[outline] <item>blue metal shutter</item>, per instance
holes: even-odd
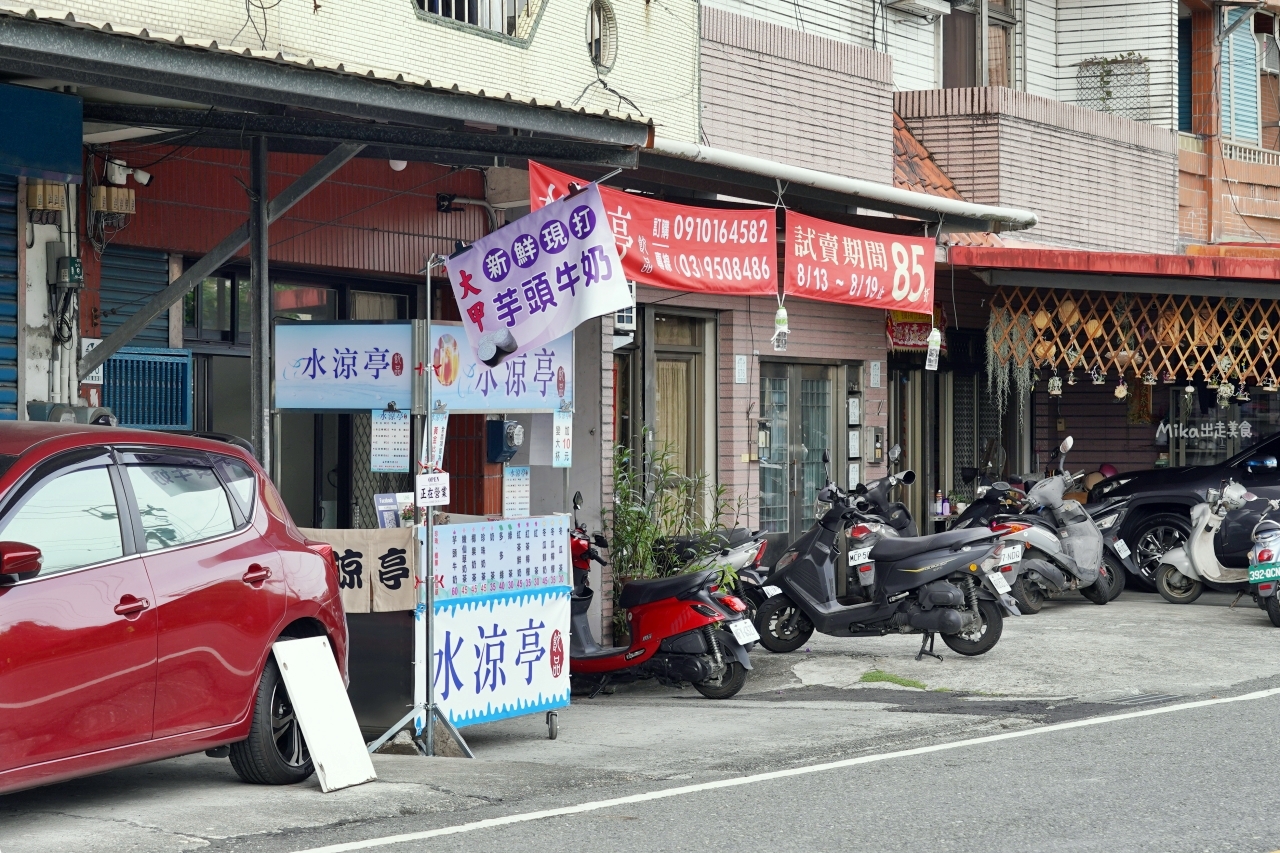
[[[1221,48],[1222,108],[1222,134],[1237,141],[1259,144],[1260,139],[1260,124],[1258,108],[1259,76],[1257,57],[1257,44],[1250,22],[1246,22],[1235,30]],[[1249,10],[1232,8],[1227,14],[1227,26],[1233,23]]]
[[[18,254],[19,224],[17,220],[17,179],[0,175],[0,420],[16,420],[18,416],[18,392],[17,388],[18,370]]]
[[[121,426],[163,430],[192,430],[192,357],[190,349],[124,347],[104,363],[103,404],[113,410]]]
[[[1178,22],[1178,130],[1185,132],[1192,132],[1193,125],[1192,114],[1192,55],[1191,18],[1180,18]]]
[[[101,259],[100,303],[101,307],[101,337],[106,338],[153,296],[169,284],[168,254],[151,250],[112,246],[105,250]],[[168,348],[169,342],[167,310],[129,341],[124,342],[129,346]]]

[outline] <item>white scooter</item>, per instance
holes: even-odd
[[[1155,574],[1155,584],[1158,592],[1167,601],[1177,604],[1190,604],[1201,595],[1207,583],[1223,591],[1249,592],[1249,569],[1225,567],[1218,561],[1214,545],[1215,535],[1229,512],[1243,508],[1248,501],[1255,499],[1241,484],[1228,480],[1221,490],[1208,489],[1205,502],[1191,508],[1192,529],[1185,545],[1174,548],[1164,554]]]

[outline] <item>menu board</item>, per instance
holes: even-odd
[[[531,591],[570,585],[570,556],[568,546],[569,518],[565,516],[541,517],[434,526],[433,531],[433,560],[436,601],[504,593]]]

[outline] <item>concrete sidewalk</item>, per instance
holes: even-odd
[[[461,822],[500,806],[503,810],[571,803],[672,784],[672,779],[698,781],[971,736],[1126,708],[1106,702],[1242,690],[1247,683],[1280,677],[1280,657],[1273,653],[1280,633],[1251,602],[1229,611],[1230,596],[1207,595],[1193,606],[1171,606],[1156,596],[1127,593],[1103,608],[1080,599],[1049,603],[1037,616],[1007,620],[1000,644],[984,657],[965,658],[937,645],[945,660],[913,660],[919,637],[897,636],[869,640],[814,637],[806,649],[783,657],[757,649],[747,688],[734,700],[714,702],[689,689],[677,691],[650,684],[619,689],[615,695],[579,700],[560,714],[560,739],[548,741],[540,715],[464,729],[478,761],[378,755],[376,783],[325,795],[314,780],[288,789],[240,784],[226,760],[192,755],[0,798],[0,849],[7,853],[58,851],[157,851],[217,848],[250,849],[287,833],[361,822],[391,822],[422,813],[438,826]],[[925,684],[926,690],[860,679],[873,670]]]

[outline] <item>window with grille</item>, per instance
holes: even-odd
[[[1141,121],[1149,121],[1150,107],[1150,72],[1148,59],[1136,53],[1130,53],[1112,57],[1093,57],[1077,63],[1077,105],[1122,116]]]
[[[428,15],[433,15],[513,37],[524,37],[528,32],[522,28],[522,23],[533,20],[541,4],[541,0],[416,0],[417,8]]]

